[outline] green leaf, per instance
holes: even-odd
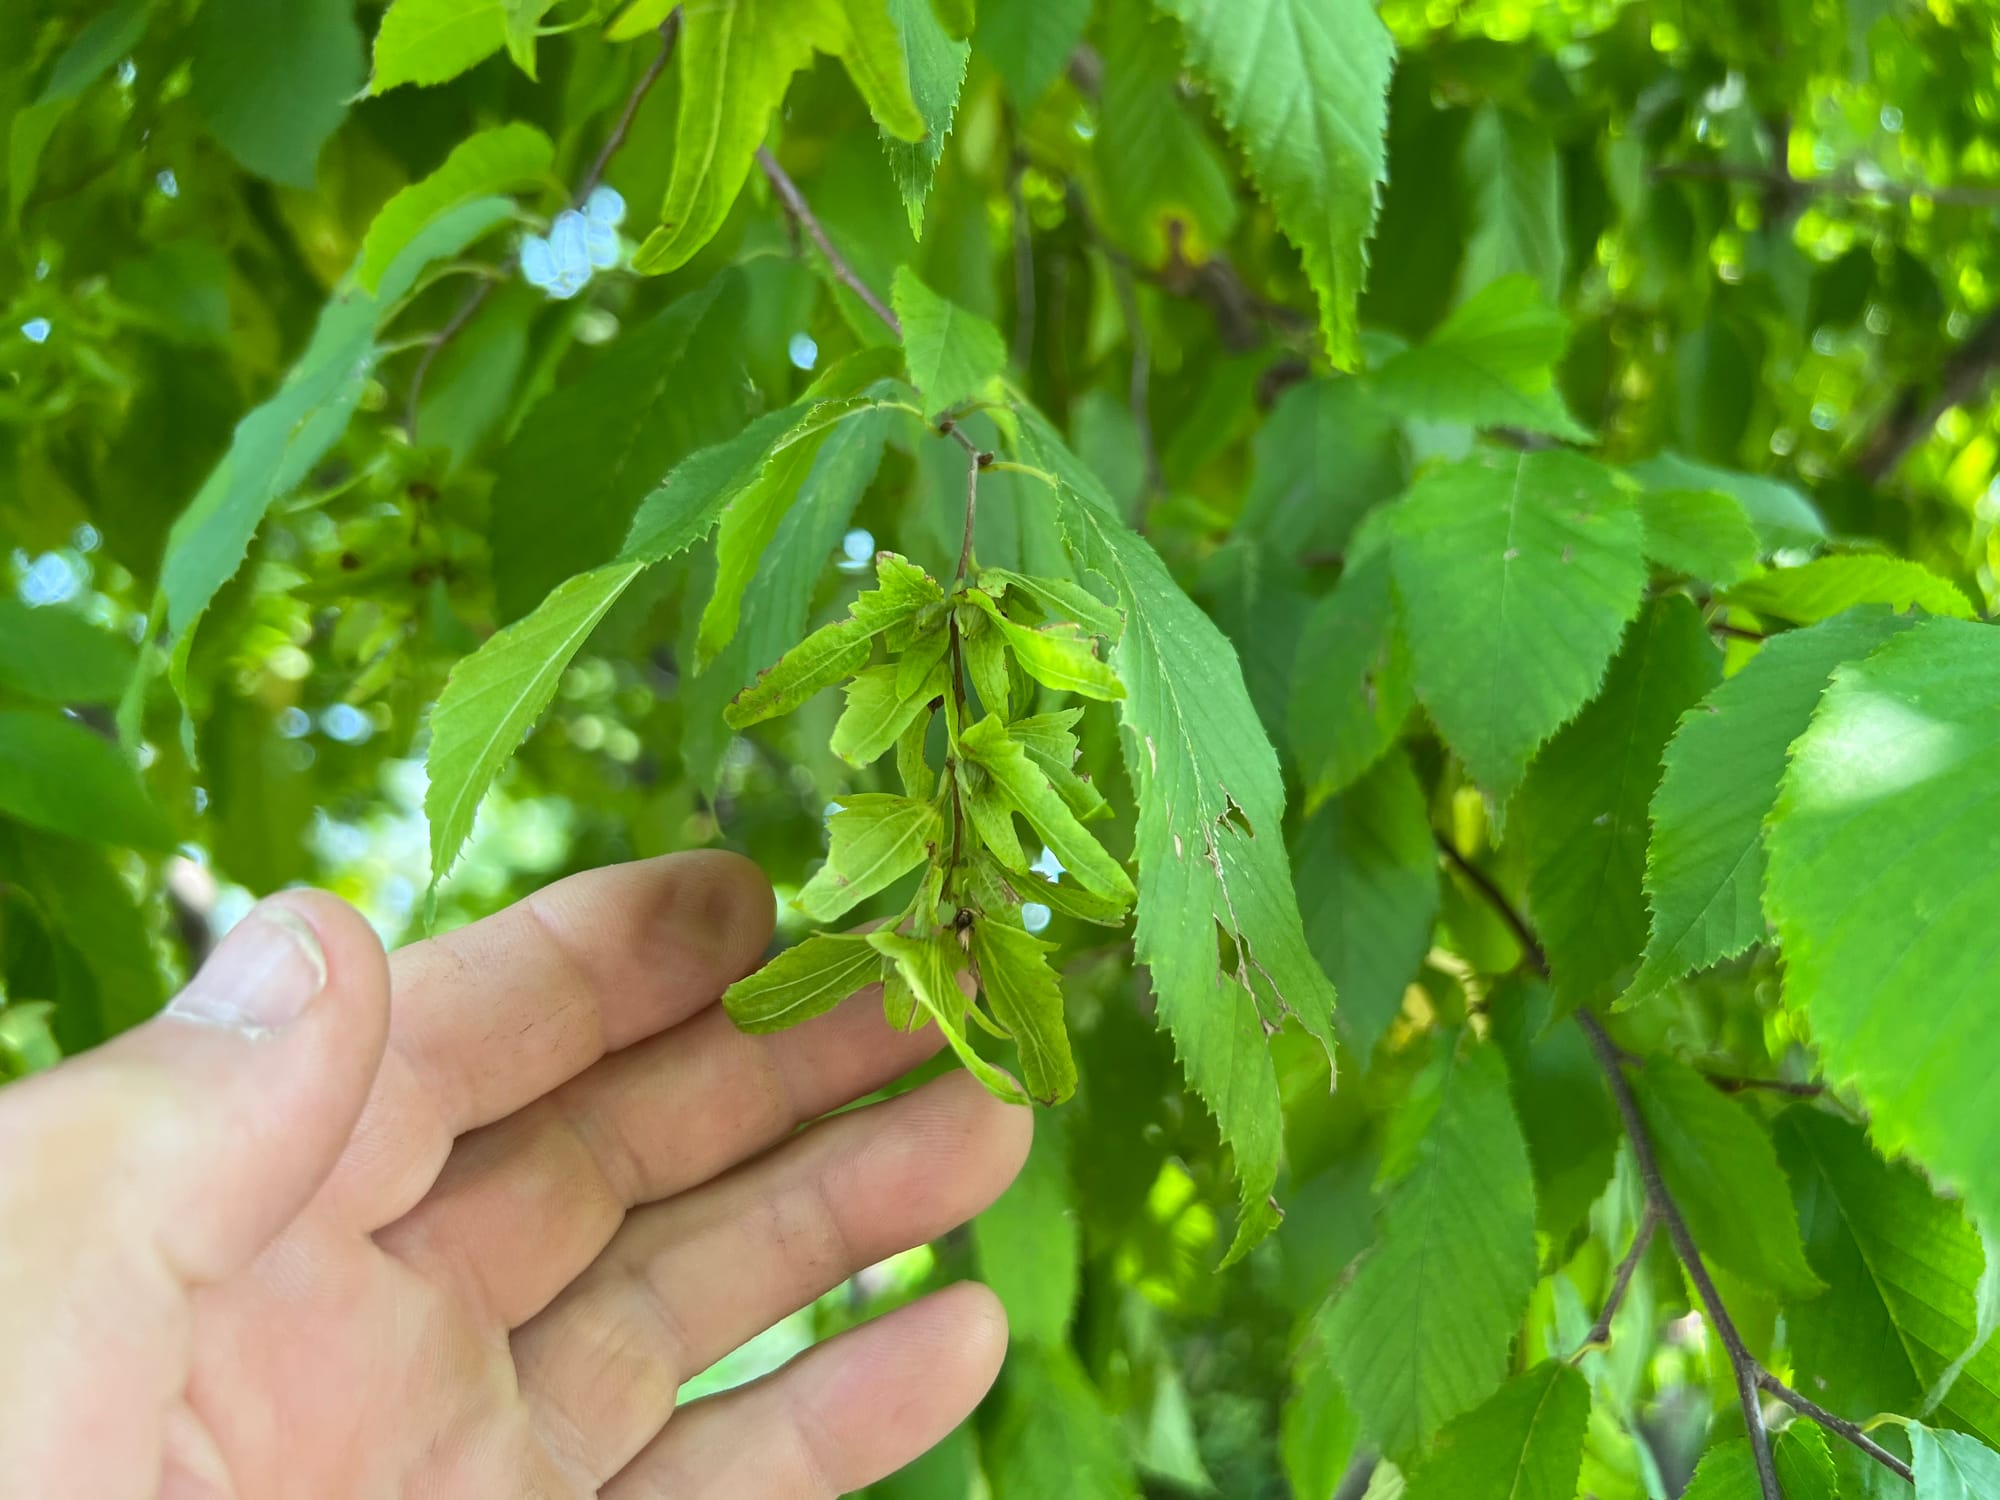
[[[888,794],[862,793],[845,796],[841,809],[828,820],[832,844],[826,862],[794,899],[794,905],[814,921],[833,921],[863,900],[879,892],[931,856],[942,834],[942,821],[936,804]]]
[[[1827,538],[1827,526],[1811,502],[1793,486],[1777,479],[1717,468],[1667,450],[1628,467],[1627,473],[1652,490],[1711,490],[1730,496],[1740,504],[1756,530],[1764,550],[1813,547]]]
[[[1987,1500],[2000,1493],[2000,1454],[1976,1439],[1958,1433],[1934,1430],[1918,1423],[1909,1424],[1916,1500]]]
[[[1618,1118],[1601,1073],[1579,1028],[1553,1025],[1555,1001],[1545,982],[1519,973],[1500,984],[1487,1001],[1493,1037],[1506,1057],[1515,1103],[1534,1171],[1538,1227],[1554,1241],[1561,1244],[1587,1215],[1612,1178],[1620,1135]]]
[[[1379,402],[1403,417],[1428,422],[1459,423],[1478,428],[1509,427],[1581,442],[1592,435],[1571,416],[1554,384],[1554,371],[1568,339],[1568,320],[1545,301],[1528,277],[1514,276],[1494,281],[1461,304],[1424,342],[1394,353],[1366,378]]]
[[[268,508],[298,487],[339,439],[375,372],[377,322],[404,297],[430,262],[456,254],[504,220],[512,209],[505,199],[482,198],[458,207],[429,226],[394,259],[374,298],[355,285],[344,286],[325,303],[306,349],[276,392],[237,423],[228,449],[170,529],[159,578],[170,635],[184,639],[220,588],[236,573]]]
[[[1648,930],[1643,883],[1648,837],[1647,812],[1660,779],[1662,755],[1683,712],[1693,707],[1720,678],[1721,659],[1693,602],[1677,593],[1657,599],[1631,626],[1599,696],[1538,755],[1515,804],[1527,847],[1529,905],[1549,961],[1559,1017],[1581,1005],[1607,1005],[1642,954]]]
[[[1388,511],[1372,517],[1357,534],[1337,587],[1314,605],[1300,641],[1288,710],[1288,738],[1305,784],[1305,808],[1308,814],[1361,779],[1399,737],[1415,702],[1407,651],[1392,603],[1390,554],[1386,544]]]
[[[341,123],[364,78],[363,44],[350,0],[291,0],[276,6],[260,0],[212,0],[197,12],[189,37],[192,59],[191,99],[211,133],[246,170],[287,186],[312,188],[320,148]]]
[[[1012,1076],[982,1059],[965,1038],[963,1020],[969,1006],[956,980],[964,959],[951,933],[942,930],[923,938],[907,936],[885,928],[869,932],[867,940],[892,961],[922,1011],[937,1024],[960,1062],[996,1096],[1011,1103],[1026,1104],[1028,1100]]]
[[[497,598],[504,618],[519,619],[562,579],[613,560],[641,502],[683,458],[734,434],[743,424],[743,395],[734,369],[743,338],[748,300],[744,278],[726,273],[624,333],[576,379],[558,384],[531,410],[498,460],[490,526]]]
[[[847,31],[839,0],[720,0],[685,8],[677,53],[681,89],[672,167],[658,228],[643,242],[632,260],[636,271],[661,275],[684,264],[717,233],[741,190],[774,113],[795,73],[809,64],[815,50],[838,51]]]
[[[1394,62],[1394,45],[1368,0],[1156,0],[1183,25],[1189,70],[1216,99],[1220,116],[1246,158],[1251,176],[1287,238],[1297,247],[1319,302],[1327,354],[1341,367],[1352,367],[1360,354],[1356,310],[1366,270],[1366,242],[1373,231],[1386,164],[1387,91]]]
[[[899,685],[899,667],[893,664],[866,669],[855,676],[846,689],[846,708],[835,725],[828,748],[855,767],[867,766],[884,754],[939,694],[946,689],[948,679],[942,664],[906,688]]]
[[[1157,995],[1159,1019],[1172,1034],[1188,1081],[1214,1115],[1235,1159],[1243,1206],[1231,1255],[1241,1255],[1277,1221],[1269,1196],[1277,1175],[1282,1116],[1265,1031],[1290,1015],[1330,1049],[1333,992],[1305,942],[1281,837],[1285,794],[1276,756],[1260,732],[1234,651],[1210,618],[1183,593],[1149,545],[1125,527],[1113,500],[1036,412],[1021,416],[1021,452],[1056,484],[1060,521],[1076,562],[1110,582],[1127,621],[1112,662],[1129,695],[1121,702],[1122,746],[1139,813],[1135,834],[1139,904],[1136,950]],[[1232,961],[1221,960],[1217,937],[1227,942]]]
[[[1430,943],[1439,902],[1437,859],[1424,793],[1406,757],[1398,753],[1386,759],[1345,794],[1324,805],[1298,832],[1293,853],[1301,912],[1311,949],[1340,995],[1339,1021],[1357,1056],[1365,1060],[1401,1009],[1405,989],[1415,976]]]
[[[454,666],[430,720],[425,810],[430,826],[431,886],[434,891],[450,869],[472,828],[478,806],[492,783],[552,699],[563,672],[602,617],[644,566],[622,561],[578,576],[558,586],[532,613],[501,630]]]
[[[152,1016],[165,998],[164,974],[153,949],[150,923],[116,864],[121,857],[100,845],[0,820],[0,865],[16,899],[26,896],[44,925],[76,950],[94,982],[81,996],[65,991],[50,1023],[65,1052],[75,1053],[96,1045]]]
[[[136,668],[136,657],[128,642],[88,621],[74,609],[57,606],[33,607],[11,598],[0,598],[0,640],[7,644],[0,652],[0,688],[48,703],[65,706],[116,702]]]
[[[1099,700],[1118,700],[1126,694],[1113,669],[1094,654],[1090,640],[1072,621],[1060,620],[1038,627],[1025,626],[1007,617],[992,596],[976,588],[967,594],[972,604],[988,616],[1027,675],[1053,689]]]
[[[1862,657],[1911,622],[1878,609],[1853,611],[1810,628],[1774,637],[1736,674],[1685,715],[1664,755],[1664,768],[1651,810],[1652,826],[1645,881],[1652,925],[1643,964],[1629,991],[1630,1001],[1641,999],[1679,976],[1741,952],[1763,937],[1764,822],[1776,800],[1789,746],[1803,732],[1829,678],[1838,664]]]
[[[1065,1345],[1081,1286],[1081,1232],[1067,1161],[1064,1132],[1059,1117],[1037,1113],[1034,1119],[1033,1146],[1019,1175],[994,1204],[972,1221],[971,1234],[980,1276],[999,1297],[1006,1311],[1010,1341],[1056,1348]]]
[[[1574,1500],[1591,1402],[1590,1387],[1581,1372],[1560,1361],[1546,1361],[1507,1382],[1484,1403],[1454,1420],[1440,1434],[1433,1450],[1412,1475],[1406,1493],[1409,1500]]]
[[[997,330],[987,321],[967,312],[931,291],[907,265],[898,267],[892,285],[893,309],[900,324],[910,379],[922,394],[926,410],[935,414],[981,393],[1006,365],[1006,347]]]
[[[779,1031],[829,1011],[869,983],[878,981],[883,967],[882,955],[860,934],[819,934],[812,935],[775,956],[752,974],[730,985],[721,998],[726,1012],[740,1030],[759,1034]]]
[[[1825,1288],[1806,1260],[1791,1200],[1771,1142],[1758,1120],[1741,1101],[1718,1090],[1693,1069],[1669,1057],[1655,1055],[1632,1083],[1667,1183],[1705,1256],[1732,1274],[1759,1287],[1796,1297],[1815,1297]]]
[[[502,48],[507,43],[507,21],[502,0],[393,0],[375,37],[369,92],[376,95],[403,84],[434,85],[460,75]]]
[[[667,474],[664,480],[642,500],[632,520],[618,558],[625,561],[654,561],[673,555],[709,534],[727,503],[759,476],[773,447],[802,419],[803,408],[795,406],[764,413],[734,436],[690,454]]]
[[[924,141],[929,125],[913,96],[909,62],[905,54],[905,33],[897,16],[898,0],[836,0],[845,28],[828,50],[838,55],[882,132],[893,139],[908,143]],[[922,17],[934,23],[925,7]]]
[[[1649,490],[1638,497],[1646,555],[1655,564],[1698,580],[1726,586],[1756,573],[1760,548],[1758,535],[1737,498],[1717,490]]]
[[[1838,1500],[1837,1475],[1824,1437],[1809,1424],[1799,1420],[1779,1433],[1773,1442],[1773,1460],[1785,1500]],[[1681,1500],[1745,1500],[1759,1493],[1759,1481],[1748,1437],[1733,1439],[1709,1450],[1703,1457]]]
[[[1134,893],[1132,883],[1122,867],[1075,817],[1046,774],[1026,753],[997,716],[990,715],[961,732],[960,748],[967,760],[985,770],[1021,815],[1026,818],[1063,865],[1091,893],[1114,900],[1129,901]]]
[[[1883,554],[1844,554],[1820,557],[1795,568],[1772,569],[1733,587],[1721,596],[1721,602],[1773,618],[1804,625],[1827,619],[1860,603],[1882,603],[1900,612],[1916,607],[1930,614],[1969,620],[1975,615],[1960,589],[1915,561]]]
[[[618,42],[630,41],[656,31],[677,7],[677,0],[630,0],[606,26],[605,33],[607,40]]]
[[[1279,1444],[1280,1458],[1293,1500],[1322,1500],[1335,1494],[1354,1459],[1359,1435],[1357,1418],[1316,1344],[1308,1346],[1294,1362],[1293,1384],[1282,1411]]]
[[[1539,125],[1509,110],[1487,104],[1474,114],[1462,151],[1462,173],[1471,190],[1473,225],[1460,270],[1459,292],[1463,298],[1506,276],[1521,275],[1529,277],[1552,305],[1560,298],[1566,266],[1567,233],[1564,220],[1563,175],[1554,142]]]
[[[923,139],[912,144],[884,131],[884,148],[907,213],[912,239],[923,240],[926,202],[951,129],[965,75],[970,49],[962,30],[955,40],[931,0],[888,0],[908,60],[910,92],[924,126]],[[969,31],[969,9],[965,19]]]
[[[1067,65],[1091,17],[1092,0],[980,0],[974,50],[996,70],[1015,109],[1024,113],[1034,106]]]
[[[545,180],[551,169],[554,149],[547,136],[532,126],[516,123],[480,132],[459,143],[436,171],[398,192],[375,216],[364,240],[355,278],[365,291],[374,292],[391,263],[424,229],[445,214],[471,200],[533,186]]]
[[[1069,1097],[1076,1088],[1076,1074],[1065,1023],[1062,992],[1047,957],[1056,948],[1018,928],[989,919],[977,921],[972,930],[972,955],[983,992],[996,1020],[1016,1042],[1028,1094],[1044,1104],[1055,1104]]]
[[[0,812],[38,828],[100,843],[158,852],[171,849],[175,841],[172,828],[116,745],[78,723],[54,713],[40,710],[0,710]]]
[[[554,0],[502,0],[505,44],[510,57],[519,69],[531,79],[537,78],[536,42],[538,28],[546,12],[552,7]]]
[[[983,568],[978,575],[978,586],[997,598],[1010,590],[1027,597],[1050,619],[1075,622],[1088,634],[1115,643],[1123,631],[1124,619],[1115,607],[1106,604],[1081,585],[1071,580],[1030,576],[1004,568]]]
[[[975,0],[931,0],[931,10],[938,24],[949,38],[963,42],[970,37],[976,25],[976,11]]]
[[[1636,508],[1612,472],[1576,454],[1549,452],[1486,454],[1433,471],[1415,484],[1393,513],[1392,569],[1416,690],[1441,733],[1482,786],[1504,804],[1536,749],[1592,697],[1628,623],[1639,609],[1646,580]]]
[[[1139,1500],[1140,1492],[1119,1422],[1105,1409],[1102,1398],[1068,1346],[1031,1344],[1010,1351],[991,1433],[982,1453],[994,1500],[1047,1500],[1054,1495],[1069,1500]]]
[[[1507,1074],[1497,1048],[1477,1044],[1469,1034],[1442,1033],[1437,1037],[1437,1054],[1413,1083],[1392,1125],[1380,1179],[1387,1190],[1380,1216],[1380,1242],[1320,1315],[1320,1334],[1337,1377],[1359,1416],[1364,1436],[1399,1464],[1426,1446],[1442,1427],[1491,1396],[1504,1379],[1508,1349],[1537,1274],[1528,1154],[1509,1098]]]
[[[2000,1349],[1981,1339],[1975,1292],[1986,1262],[1982,1243],[1958,1204],[1936,1195],[1921,1174],[1904,1163],[1885,1162],[1872,1151],[1861,1128],[1808,1105],[1787,1109],[1773,1125],[1779,1156],[1793,1184],[1807,1259],[1829,1290],[1819,1297],[1788,1303],[1784,1313],[1795,1363],[1812,1377],[1815,1398],[1840,1415],[1862,1421],[1878,1413],[1923,1410],[1926,1396],[1976,1344],[1979,1350],[1958,1371],[1939,1408],[1953,1422],[1989,1442],[2000,1441]]]
[[[2000,1098],[1991,1085],[2000,1061],[2000,1012],[1991,1007],[1993,910],[2000,899],[2000,865],[1993,857],[1992,832],[2000,804],[2000,636],[1990,626],[1934,619],[1901,632],[1863,661],[1839,668],[1805,734],[1796,742],[1769,825],[1766,902],[1784,951],[1786,1002],[1805,1011],[1830,1084],[1857,1086],[1879,1145],[1889,1153],[1907,1152],[1962,1194],[1974,1219],[2000,1223]]]
[[[131,53],[144,37],[152,10],[151,0],[117,0],[82,26],[57,59],[35,101],[18,110],[8,125],[9,224],[18,228],[23,208],[32,195],[38,179],[41,156],[51,136],[80,96],[118,61]]]

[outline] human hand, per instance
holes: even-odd
[[[699,852],[577,875],[488,920],[385,957],[367,924],[341,901],[310,891],[272,897],[234,930],[164,1016],[0,1095],[0,1481],[7,1495],[257,1500],[267,1497],[831,1497],[890,1472],[948,1433],[990,1386],[1005,1350],[1004,1318],[989,1291],[958,1284],[833,1340],[758,1383],[673,1411],[679,1383],[865,1265],[942,1233],[985,1207],[1020,1168],[1032,1123],[961,1072],[794,1135],[793,1128],[895,1078],[939,1047],[938,1032],[894,1033],[871,990],[809,1025],[766,1038],[740,1035],[714,1003],[725,985],[757,965],[772,930],[772,895],[761,873],[735,855]]]

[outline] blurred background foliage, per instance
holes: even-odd
[[[716,240],[673,276],[599,275],[578,299],[554,302],[515,275],[512,246],[490,241],[424,282],[398,311],[345,438],[271,516],[192,641],[183,708],[138,671],[168,528],[227,446],[235,421],[277,386],[381,205],[478,127],[527,120],[557,143],[555,179],[522,200],[522,229],[542,228],[610,137],[657,44],[607,42],[593,0],[550,10],[533,82],[501,53],[445,85],[363,95],[378,8],[348,1],[5,0],[0,255],[0,716],[46,712],[37,663],[61,657],[66,717],[107,742],[121,718],[136,744],[152,811],[85,835],[0,817],[0,1070],[29,1071],[146,1016],[258,893],[306,881],[354,900],[393,944],[422,928],[424,718],[451,664],[571,570],[560,537],[509,535],[494,501],[525,414],[546,394],[588,379],[621,334],[730,263],[748,279],[749,329],[715,367],[764,408],[790,401],[831,358],[883,335],[817,268],[756,174]],[[2000,354],[2000,10],[1967,0],[1386,1],[1400,56],[1390,101],[1389,177],[1360,312],[1372,361],[1428,336],[1472,289],[1521,273],[1568,317],[1558,389],[1615,463],[1662,451],[1797,486],[1841,536],[1914,556],[1991,607],[2000,593],[1993,375]],[[1136,0],[981,0],[972,61],[921,239],[913,236],[862,101],[826,58],[794,82],[772,143],[845,259],[877,289],[901,263],[1008,335],[1017,374],[1240,647],[1258,708],[1281,743],[1300,627],[1360,517],[1430,458],[1464,451],[1466,428],[1394,419],[1324,366],[1302,270],[1180,63],[1173,29]],[[985,1269],[1035,1325],[986,1413],[878,1496],[1332,1493],[1347,1459],[1292,1355],[1303,1320],[1364,1246],[1384,1113],[1423,1059],[1411,1037],[1465,1008],[1464,972],[1512,966],[1511,936],[1461,883],[1447,882],[1437,948],[1333,1094],[1309,1047],[1278,1039],[1287,1126],[1286,1225],[1237,1272],[1212,1275],[1233,1209],[1224,1155],[1142,1007],[1125,948],[1062,932],[1085,1090],[1044,1127],[1024,1183],[972,1231],[864,1275],[708,1379],[733,1379],[939,1280]],[[794,889],[825,850],[822,809],[849,781],[826,748],[827,704],[756,740],[729,737],[718,711],[734,684],[683,670],[711,563],[699,554],[649,575],[608,617],[481,817],[468,857],[441,891],[440,926],[475,918],[568,871],[712,843],[744,850]],[[1585,1479],[1599,1498],[1676,1494],[1706,1436],[1719,1370],[1670,1275],[1644,1294],[1666,1335],[1603,1355]],[[818,613],[841,609],[879,541],[944,572],[956,547],[959,460],[942,444],[898,440],[826,564]],[[1528,1341],[1565,1349],[1597,1303],[1632,1209],[1607,1118],[1568,1222],[1546,1222]],[[1730,1003],[1774,984],[1768,963],[1685,989],[1659,1031],[1768,1069],[1795,1048],[1780,1013]],[[671,69],[643,99],[603,178],[644,216],[664,194],[678,87]],[[1001,474],[982,513],[981,559],[1005,563],[1036,543]],[[589,476],[587,453],[530,476],[555,509]],[[1108,731],[1087,738],[1097,778],[1130,805]],[[1446,804],[1478,838],[1477,797]],[[1426,785],[1439,784],[1436,747],[1417,746]],[[482,305],[439,345],[475,287]]]

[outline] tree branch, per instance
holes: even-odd
[[[900,339],[903,332],[894,314],[867,285],[835,248],[801,192],[767,147],[759,146],[757,161],[786,211],[817,246],[835,277],[845,286]]]
[[[1580,1361],[1584,1354],[1608,1344],[1613,1321],[1628,1293],[1638,1267],[1651,1244],[1660,1220],[1652,1203],[1648,1200],[1630,1248],[1616,1269],[1611,1287],[1599,1316],[1579,1347],[1570,1357],[1571,1364]]]
[[[1748,1349],[1729,1314],[1682,1213],[1666,1185],[1646,1124],[1623,1068],[1634,1059],[1612,1040],[1594,1013],[1585,1007],[1573,1013],[1609,1086],[1641,1178],[1649,1216],[1665,1226],[1674,1249],[1705,1308],[1728,1357],[1751,1442],[1763,1500],[1785,1500],[1777,1480],[1759,1394],[1765,1390],[1906,1479],[1910,1477],[1909,1467],[1867,1436],[1856,1424],[1835,1416],[1777,1380]],[[1440,851],[1480,892],[1520,940],[1528,963],[1545,977],[1548,972],[1546,956],[1530,925],[1496,884],[1442,835],[1433,833]],[[1629,1287],[1630,1275],[1621,1263],[1622,1281]],[[1637,1249],[1626,1260],[1636,1267]],[[1615,1301],[1599,1323],[1606,1323]],[[1614,1285],[1614,1297],[1624,1295]]]

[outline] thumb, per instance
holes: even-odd
[[[11,1473],[62,1478],[38,1493],[117,1494],[150,1487],[164,1439],[162,1397],[181,1388],[189,1355],[190,1290],[222,1280],[246,1266],[307,1204],[344,1149],[371,1088],[385,1043],[389,983],[383,948],[358,913],[330,896],[298,890],[264,901],[230,932],[185,991],[156,1019],[0,1094],[0,1451],[8,1452]]]

